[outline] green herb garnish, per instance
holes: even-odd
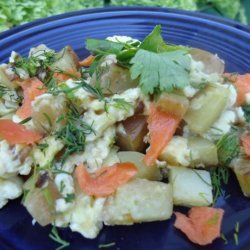
[[[75,198],[75,194],[73,193],[71,194],[67,194],[65,198],[64,196],[64,198],[67,204],[68,203],[72,203],[73,202]]]
[[[179,89],[183,88],[189,84],[190,59],[186,52],[182,50],[178,50],[169,52],[157,53],[144,50],[140,49],[132,59],[131,62],[132,66],[130,69],[132,79],[137,79],[135,78],[140,77],[139,84],[142,90],[146,94],[152,94],[158,91],[165,91],[170,92],[175,89]]]
[[[7,87],[1,84],[0,85],[0,98],[4,96],[9,90]]]
[[[61,250],[69,246],[70,244],[70,243],[62,239],[59,234],[57,229],[53,224],[53,227],[51,233],[49,235],[50,238],[59,244],[61,245],[57,248],[55,249],[57,250]]]
[[[240,226],[239,222],[236,222],[234,230],[234,236],[233,234],[234,237],[235,245],[238,245],[239,243],[239,235],[238,237]]]
[[[103,244],[99,244],[98,247],[99,249],[113,247],[111,246],[115,246],[116,243],[114,242],[110,242],[112,243]]]
[[[19,124],[24,124],[28,122],[32,119],[32,117],[28,117],[19,122]]]
[[[219,215],[218,213],[215,213],[207,222],[208,225],[216,225],[218,223]]]
[[[227,184],[229,179],[229,170],[227,167],[219,166],[217,167],[211,171],[211,178],[213,190],[214,196],[213,201],[214,199],[213,203],[215,203],[219,197],[219,196],[223,195],[222,189],[222,185],[225,184]]]
[[[66,115],[63,116],[65,117],[60,117],[60,119],[65,119],[66,123],[62,128],[61,130],[56,132],[56,134],[57,138],[61,139],[65,146],[65,151],[61,159],[62,163],[64,163],[67,157],[73,153],[80,152],[84,151],[86,135],[90,134],[91,133],[95,133],[91,125],[88,124],[81,119],[81,115],[77,109],[73,104],[74,103],[69,102],[68,107],[68,111]]]
[[[242,108],[244,112],[244,116],[247,122],[250,122],[250,105],[243,105]]]
[[[222,232],[221,235],[222,236],[220,236],[223,241],[224,239],[224,244],[228,244],[228,241],[226,237]]]
[[[217,147],[219,164],[220,164],[223,166],[228,166],[233,159],[237,157],[240,153],[240,142],[238,132],[235,130],[233,130],[228,133],[222,136],[220,140],[218,141],[216,145]]]
[[[13,69],[16,74],[20,76],[18,70],[19,69],[21,69],[28,73],[30,77],[38,76],[39,73],[44,71],[48,69],[48,67],[54,63],[55,59],[55,53],[51,51],[41,51],[41,50],[34,53],[28,58],[24,58],[20,56],[16,58],[15,59],[14,63],[12,63]]]

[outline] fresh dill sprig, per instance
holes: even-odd
[[[9,90],[7,87],[1,84],[0,85],[0,98],[4,96]]]
[[[222,232],[221,235],[222,236],[220,236],[222,240],[223,240],[225,245],[228,244],[228,241],[226,237]]]
[[[239,243],[239,241],[238,234],[236,233],[233,234],[234,237],[235,245],[238,245]]]
[[[66,241],[61,238],[56,227],[56,226],[53,225],[53,227],[50,234],[49,235],[50,238],[59,244],[61,245],[57,248],[55,249],[57,250],[61,250],[69,246],[70,244],[70,243]]]
[[[197,170],[193,169],[192,168],[193,173],[194,171],[195,173],[203,182],[209,186],[211,186],[211,184],[205,180],[202,176]]]
[[[75,194],[73,193],[71,194],[67,194],[66,197],[64,197],[65,202],[68,203],[72,203],[75,199]]]
[[[13,70],[18,76],[19,74],[18,68],[19,69],[21,69],[28,73],[30,77],[32,77],[36,76],[41,72],[47,70],[49,66],[53,64],[55,61],[55,53],[52,51],[43,51],[41,50],[36,53],[33,53],[30,57],[26,58],[20,56],[16,57],[14,63],[11,63],[13,68]]]
[[[112,247],[116,245],[116,243],[114,242],[110,242],[112,243],[103,244],[99,244],[98,247],[99,249]]]
[[[69,71],[62,70],[58,68],[55,68],[54,73],[59,73],[69,77],[75,80],[79,80],[80,79],[80,75],[77,75],[73,73],[67,72]]]
[[[240,225],[238,221],[237,221],[235,225],[234,232],[234,237],[235,245],[238,245],[239,243],[239,238],[238,234],[239,234]]]
[[[68,109],[69,109],[67,113],[64,117],[60,117],[60,120],[64,119],[67,123],[62,127],[60,131],[56,132],[56,134],[57,138],[61,139],[65,146],[65,150],[63,155],[61,159],[62,163],[64,163],[67,157],[73,153],[80,152],[84,151],[86,135],[90,134],[91,133],[95,133],[91,125],[88,124],[81,119],[81,115],[77,109],[72,102],[68,102]]]
[[[219,166],[217,167],[211,171],[211,178],[213,190],[214,195],[213,202],[214,203],[216,202],[219,197],[219,196],[223,195],[222,189],[222,185],[225,184],[227,184],[229,179],[229,170],[227,167]]]
[[[32,119],[32,117],[28,117],[19,122],[19,124],[24,124],[28,122]]]
[[[108,104],[108,105],[114,107],[118,109],[123,109],[121,110],[129,111],[130,108],[134,108],[133,107],[132,103],[131,103],[127,101],[122,98],[115,98],[109,103]]]
[[[45,143],[39,143],[41,144],[37,144],[37,148],[38,148],[43,151],[44,150],[47,148],[48,148],[49,144]]]
[[[222,136],[216,145],[217,147],[218,156],[219,164],[223,166],[228,166],[232,160],[240,154],[240,143],[239,136],[237,130],[233,129],[233,130],[226,134]]]

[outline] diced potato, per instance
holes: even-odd
[[[24,201],[24,205],[28,211],[32,216],[40,225],[45,226],[49,224],[54,221],[55,215],[55,200],[60,197],[60,195],[54,183],[50,180],[48,180],[48,185],[45,187],[41,188],[37,188],[35,187],[30,190],[26,190],[28,191],[27,196],[26,196]],[[26,188],[31,185],[31,180],[28,180],[26,184],[24,184],[24,188]]]
[[[71,46],[66,46],[66,47],[56,54],[56,60],[51,67],[52,67],[52,69],[68,70],[69,69],[77,70],[78,66],[79,59],[77,55],[74,51]]]
[[[143,140],[148,131],[147,128],[147,117],[143,115],[135,115],[133,116],[128,118],[124,121],[120,123],[119,128],[117,132],[117,144],[120,148],[121,150],[128,151],[135,151],[142,152],[146,149],[146,145]]]
[[[32,118],[33,122],[39,132],[46,133],[55,130],[61,126],[62,122],[57,122],[58,118],[62,115],[64,115],[67,111],[66,103],[66,99],[64,95],[60,94],[56,96],[54,96],[50,94],[44,94],[42,95],[37,97],[32,103]]]
[[[179,95],[171,93],[162,93],[156,103],[157,107],[158,108],[163,111],[171,114],[183,117],[183,116],[186,112],[189,106],[189,100],[184,96]]]
[[[5,72],[5,69],[2,67],[0,67],[0,83],[6,87],[12,90],[16,89],[18,86],[15,82],[10,80]]]
[[[250,197],[250,160],[238,159],[233,161],[234,168],[233,166],[234,173],[235,173],[239,183],[242,191],[245,196]]]
[[[180,205],[189,207],[196,206],[209,206],[213,202],[212,189],[210,173],[208,171],[191,169],[183,167],[179,167],[171,166],[169,168],[170,172],[169,176],[169,180],[173,187],[173,195],[174,205]]]
[[[159,159],[165,161],[171,165],[173,165],[180,166],[178,165],[185,166],[189,166],[190,164],[190,159],[191,153],[189,148],[188,147],[188,141],[186,138],[179,136],[174,136],[161,153],[159,157]]]
[[[192,131],[196,133],[201,134],[205,133],[214,123],[219,117],[225,108],[226,106],[229,94],[229,90],[223,87],[216,85],[209,84],[205,88],[198,92],[198,94],[193,98],[191,102],[188,110],[184,117],[184,119],[187,123]]]
[[[161,179],[161,175],[160,170],[157,166],[153,166],[149,167],[145,165],[144,160],[143,160],[145,155],[141,153],[132,151],[121,151],[117,153],[120,160],[120,162],[129,162],[134,163],[137,168],[138,168],[138,172],[136,176],[134,177],[139,178],[146,179],[154,181],[159,180]]]
[[[190,53],[193,59],[197,61],[201,61],[204,65],[205,67],[204,72],[208,74],[216,73],[221,74],[225,73],[224,72],[225,65],[224,61],[219,58],[216,54],[213,54],[207,51],[196,48],[192,48],[190,51]]]
[[[91,80],[91,85],[96,85],[97,81],[97,77],[99,80],[98,84],[99,83],[101,87],[104,94],[117,94],[121,93],[130,88],[134,88],[138,86],[138,79],[134,80],[131,79],[130,73],[128,69],[126,68],[121,67],[115,64],[110,65],[106,67],[100,66],[99,67],[98,71],[100,72],[98,76],[94,73]]]
[[[165,220],[170,218],[173,212],[173,208],[172,185],[159,182],[150,181],[143,179],[135,179],[118,188],[117,192],[112,196],[109,197],[104,205],[103,216],[104,223],[107,225],[129,225],[138,222],[145,222]]]
[[[188,140],[188,147],[190,148],[191,154],[191,161],[193,165],[203,164],[209,166],[218,165],[218,161],[217,148],[215,144],[208,140],[200,137],[189,137]]]

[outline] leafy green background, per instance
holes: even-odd
[[[53,15],[86,8],[101,7],[109,5],[114,6],[130,6],[134,5],[145,6],[157,6],[199,11],[204,12],[237,20],[245,24],[250,24],[250,0],[157,0],[159,1],[151,0],[79,0],[35,0],[0,0],[0,32],[15,26],[21,24],[40,18]]]

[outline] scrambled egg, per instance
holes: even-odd
[[[21,178],[15,176],[7,179],[4,179],[0,178],[0,208],[1,208],[10,200],[18,198],[22,193],[22,182]]]
[[[30,173],[33,162],[32,158],[29,155],[31,148],[23,146],[24,145],[18,145],[10,146],[5,140],[1,140],[3,141],[0,141],[0,178],[7,178],[11,176],[15,176],[19,174],[23,175],[27,175]]]

